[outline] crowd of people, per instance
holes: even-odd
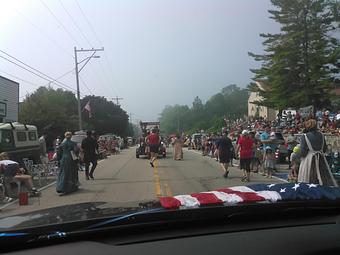
[[[336,137],[340,136],[340,112],[332,115],[327,111],[318,111],[313,115],[304,120],[297,111],[294,115],[287,111],[284,118],[278,118],[274,121],[258,119],[237,120],[233,122],[225,119],[226,128],[219,134],[215,133],[203,135],[195,138],[177,135],[165,140],[160,137],[159,130],[155,128],[143,138],[148,146],[150,155],[150,164],[153,168],[161,142],[173,144],[173,160],[183,160],[183,148],[184,143],[190,148],[200,149],[203,156],[210,156],[219,161],[223,170],[223,176],[228,179],[229,171],[229,166],[233,166],[233,159],[239,159],[239,166],[242,171],[241,182],[250,182],[251,171],[272,178],[273,174],[277,169],[276,165],[277,159],[275,154],[279,145],[285,144],[288,152],[288,168],[290,169],[289,180],[295,182],[307,182],[330,186],[337,186],[337,185],[325,156],[327,149],[324,133],[329,133]],[[76,191],[80,185],[78,175],[81,162],[85,167],[85,180],[94,180],[94,175],[101,148],[114,153],[119,144],[117,140],[99,140],[95,133],[88,130],[80,145],[73,141],[71,132],[65,132],[63,141],[59,136],[55,141],[54,156],[48,157],[46,145],[46,133],[39,138],[40,148],[40,160],[43,166],[50,160],[58,160],[59,166],[56,188],[57,193],[64,195]],[[22,183],[32,196],[39,196],[40,192],[34,187],[32,179],[27,170],[21,167],[19,163],[10,159],[5,152],[0,154],[0,172],[4,177],[4,202],[11,202],[11,183]],[[283,134],[281,142],[277,143],[277,133]],[[296,134],[301,134],[297,140]]]
[[[120,145],[118,139],[99,139],[94,131],[86,131],[86,138],[82,139],[80,144],[72,140],[73,133],[65,131],[64,138],[58,137],[53,141],[53,149],[48,150],[47,144],[47,134],[43,133],[39,139],[40,159],[40,164],[42,168],[47,167],[47,164],[52,161],[57,161],[59,167],[56,185],[56,192],[60,195],[68,194],[77,190],[80,184],[79,182],[78,171],[83,169],[84,166],[86,180],[94,179],[94,174],[101,149],[111,153],[117,153],[118,149]],[[19,162],[14,161],[9,158],[7,152],[0,153],[0,173],[3,179],[3,195],[0,195],[1,202],[11,202],[15,196],[13,187],[15,183],[18,189],[22,184],[29,192],[31,196],[40,196],[40,192],[33,186],[33,179],[28,169],[21,166]]]
[[[221,133],[203,134],[197,138],[187,136],[184,143],[189,147],[201,150],[203,156],[209,156],[214,158],[221,163],[224,173],[224,177],[228,177],[228,166],[233,164],[233,159],[240,159],[240,167],[243,172],[242,182],[250,182],[250,172],[259,172],[268,178],[272,178],[273,172],[277,171],[277,164],[276,152],[280,146],[285,146],[287,152],[289,174],[288,181],[295,182],[305,180],[314,182],[330,184],[335,184],[334,178],[327,169],[330,169],[328,162],[324,156],[327,150],[324,135],[326,133],[336,137],[340,137],[340,112],[331,116],[327,110],[323,112],[319,111],[313,116],[304,119],[297,113],[293,116],[289,110],[285,115],[285,118],[278,118],[274,121],[265,120],[261,118],[257,119],[237,120],[232,122],[225,119],[226,129],[225,127]],[[277,133],[281,134],[281,139],[278,140]],[[317,168],[312,167],[312,161],[314,165],[321,166]],[[308,161],[306,157],[311,154],[314,156],[308,156]],[[324,177],[321,172],[326,175]],[[333,179],[329,179],[331,175]],[[313,138],[317,136],[316,140]]]

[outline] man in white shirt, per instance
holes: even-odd
[[[24,169],[20,168],[19,163],[15,161],[9,160],[8,154],[4,152],[0,154],[0,172],[3,173],[5,182],[5,192],[8,196],[11,192],[10,187],[10,183],[14,181],[15,182],[20,181],[18,182],[22,182],[31,193],[32,196],[39,196],[40,192],[35,188],[34,189],[32,177],[29,175],[24,174]]]

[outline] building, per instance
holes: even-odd
[[[251,92],[248,101],[248,117],[261,117],[270,121],[275,120],[278,113],[278,111],[268,107],[264,106],[260,106],[253,103],[253,102],[258,101],[262,101],[263,98],[260,96],[258,92]],[[256,85],[262,90],[265,90],[263,82],[259,81],[256,81]]]
[[[0,76],[0,122],[17,122],[18,120],[19,97],[19,83],[16,82],[4,77]]]

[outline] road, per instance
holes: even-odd
[[[244,185],[241,181],[242,172],[236,167],[231,167],[228,179],[223,178],[223,172],[218,162],[212,158],[204,157],[198,152],[184,149],[184,159],[180,161],[174,161],[172,158],[171,148],[168,148],[168,153],[167,158],[162,158],[156,161],[155,168],[151,168],[147,159],[135,159],[135,148],[124,150],[119,155],[113,155],[104,160],[100,161],[94,175],[96,180],[85,180],[84,172],[79,172],[79,177],[81,185],[80,190],[74,193],[64,196],[59,196],[55,191],[55,184],[43,190],[41,198],[30,198],[28,206],[19,206],[17,201],[2,209],[0,213],[1,217],[33,211],[57,206],[87,202],[95,202],[102,201],[109,202],[117,206],[121,203],[134,203],[137,201],[147,201],[154,200],[161,196],[170,196],[182,194],[188,194],[233,186]],[[262,175],[253,173],[249,184],[258,183],[277,183],[282,181],[276,178],[270,179],[263,177]]]

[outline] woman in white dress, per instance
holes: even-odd
[[[338,186],[331,172],[328,164],[324,154],[327,148],[324,136],[321,132],[317,131],[317,123],[315,119],[311,119],[305,122],[306,133],[301,137],[301,162],[299,170],[298,179],[299,182],[313,183],[322,185],[327,186]]]
[[[183,149],[182,151],[183,142],[180,136],[178,135],[177,135],[172,144],[173,148],[173,159],[176,160],[182,160],[183,158]]]

